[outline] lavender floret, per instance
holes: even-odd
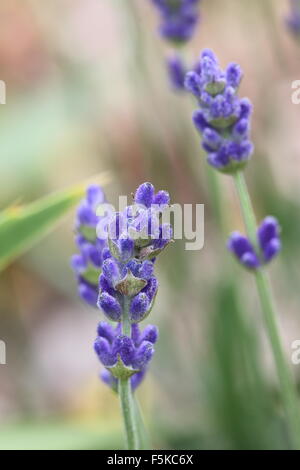
[[[186,68],[183,62],[183,61],[179,55],[175,55],[173,56],[168,58],[166,62],[169,79],[172,86],[174,90],[181,91],[185,91],[184,80],[185,82],[185,76],[187,72]]]
[[[94,346],[97,355],[99,359],[106,368],[101,374],[102,380],[113,389],[117,390],[118,377],[115,376],[118,361],[121,360],[127,368],[134,372],[131,377],[132,388],[135,389],[141,382],[145,375],[149,363],[154,353],[154,345],[157,341],[158,335],[157,327],[149,324],[142,332],[137,324],[132,324],[132,329],[131,338],[122,335],[120,324],[114,328],[109,324],[105,322],[101,322],[98,326],[98,335],[95,341]]]
[[[229,238],[227,247],[236,257],[242,265],[249,269],[257,269],[263,265],[268,263],[278,254],[281,249],[280,228],[277,219],[271,216],[267,216],[261,223],[257,231],[257,245],[259,249],[259,253],[257,253],[253,245],[248,238],[242,235],[238,232],[234,232]]]

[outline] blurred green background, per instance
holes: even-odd
[[[190,117],[194,106],[188,96],[174,93],[169,87],[164,64],[169,48],[156,33],[158,18],[149,0],[0,0],[0,78],[7,84],[7,105],[0,105],[0,209],[15,203],[26,203],[107,170],[112,171],[111,183],[105,188],[109,201],[116,203],[118,194],[130,194],[142,181],[151,180],[155,186],[169,190],[173,203],[205,203],[205,247],[199,252],[184,251],[184,242],[176,241],[161,257],[158,264],[160,290],[150,321],[159,325],[161,334],[149,375],[138,392],[155,448],[186,449],[283,449],[289,446],[274,366],[261,320],[261,314],[252,277],[237,266],[223,246],[225,242],[213,205],[208,170]],[[0,274],[0,337],[7,345],[7,365],[0,365],[0,449],[118,449],[123,447],[122,426],[117,398],[97,378],[100,367],[92,348],[96,326],[102,315],[80,302],[68,260],[74,251],[73,211],[58,228]],[[245,73],[240,96],[248,96],[254,103],[252,135],[256,150],[246,174],[259,220],[269,212],[278,217],[282,226],[283,252],[271,269],[275,295],[279,307],[281,332],[287,356],[290,362],[292,341],[300,338],[299,293],[300,230],[299,203],[300,146],[299,131],[300,108],[291,103],[291,82],[300,78],[300,45],[285,27],[284,18],[289,8],[286,0],[202,0],[201,6],[202,21],[193,40],[183,50],[187,60],[194,61],[203,47],[213,48],[224,67],[230,60],[240,63]],[[223,221],[227,232],[244,228],[230,176],[220,177]],[[300,385],[300,366],[291,366]]]

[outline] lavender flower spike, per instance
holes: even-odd
[[[197,98],[199,108],[194,112],[193,119],[196,128],[202,136],[202,146],[208,155],[207,160],[209,164],[218,170],[225,173],[233,173],[245,166],[253,151],[253,145],[249,138],[250,126],[251,104],[247,98],[240,99],[237,94],[238,88],[242,78],[242,72],[239,65],[232,63],[227,66],[226,70],[222,70],[214,53],[206,48],[202,53],[199,62],[192,71],[188,72],[185,79],[185,88]]]
[[[259,249],[259,254],[256,250],[248,238],[236,232],[232,233],[228,241],[228,248],[236,257],[242,265],[249,269],[254,270],[265,264],[269,263],[279,252],[281,248],[280,233],[279,225],[276,219],[271,216],[267,216],[261,223],[257,231],[257,245]]]
[[[157,331],[148,330],[141,336],[136,325],[148,316],[153,306],[158,288],[158,282],[154,273],[155,260],[162,250],[171,242],[172,232],[172,226],[160,222],[162,212],[169,204],[169,194],[165,191],[155,192],[155,188],[151,183],[147,182],[140,185],[135,192],[134,203],[123,211],[115,213],[108,222],[108,245],[102,265],[102,272],[99,279],[99,295],[97,304],[109,320],[118,323],[115,335],[109,332],[99,334],[95,344],[96,351],[101,362],[112,374],[117,379],[133,376],[131,385],[137,387],[145,373],[146,367],[154,352],[152,345],[157,339]],[[116,384],[115,380],[104,373],[104,381],[112,386]]]
[[[159,33],[166,39],[175,43],[181,43],[189,40],[194,33],[199,17],[198,7],[200,0],[152,0],[152,2],[156,7],[160,13],[161,21],[159,28]]]
[[[142,332],[138,325],[150,312],[153,306],[158,288],[158,284],[154,271],[154,265],[158,255],[163,251],[172,240],[172,228],[170,224],[162,223],[162,213],[169,204],[169,194],[163,190],[156,192],[152,183],[146,182],[137,187],[134,198],[134,203],[120,212],[110,213],[100,217],[97,213],[97,206],[105,201],[101,188],[94,186],[88,188],[86,197],[79,206],[76,219],[77,243],[81,254],[74,255],[71,263],[78,280],[80,296],[92,305],[97,305],[111,322],[118,323],[114,328],[110,323],[101,322],[98,327],[94,350],[105,369],[100,376],[103,381],[119,394],[127,440],[127,447],[131,450],[140,448],[140,436],[141,417],[137,420],[137,413],[133,408],[132,390],[136,389],[145,376],[149,363],[154,353],[154,346],[158,336],[157,327],[149,325]],[[101,240],[96,230],[99,222],[105,227],[103,238]]]
[[[96,227],[101,218],[96,213],[99,206],[105,202],[105,196],[101,187],[96,185],[92,185],[87,188],[86,197],[80,204],[78,208],[75,226],[76,234],[76,240],[80,253],[74,255],[71,259],[71,265],[77,278],[79,294],[84,301],[93,306],[96,307],[98,295],[98,281],[101,270],[103,259],[103,255],[108,243],[104,240],[99,240],[96,235]]]

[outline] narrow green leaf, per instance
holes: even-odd
[[[83,183],[48,196],[23,207],[11,207],[0,213],[0,271],[2,270],[17,257],[22,254],[53,229],[55,225],[63,215],[83,197],[85,191],[86,183]],[[102,185],[107,183],[109,177],[107,173],[104,173],[94,179]]]

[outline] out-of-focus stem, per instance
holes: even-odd
[[[285,359],[277,323],[277,315],[267,274],[263,268],[255,269],[255,278],[266,329],[272,349],[281,388],[282,397],[289,426],[290,434],[294,449],[300,449],[300,417],[297,393],[290,370]],[[256,235],[257,227],[255,216],[244,175],[242,172],[237,172],[234,177],[242,211],[244,220],[249,238],[257,249],[257,239]]]
[[[141,450],[149,450],[151,449],[151,445],[149,436],[147,431],[144,425],[144,422],[142,414],[140,407],[139,402],[135,394],[133,396],[134,407],[135,407],[136,420],[138,424],[138,436]]]
[[[219,176],[215,170],[207,165],[206,164],[207,172],[208,189],[210,193],[210,197],[212,201],[212,204],[216,218],[219,229],[225,240],[227,234],[226,227],[226,223],[223,209],[222,208],[223,203],[222,201]]]

